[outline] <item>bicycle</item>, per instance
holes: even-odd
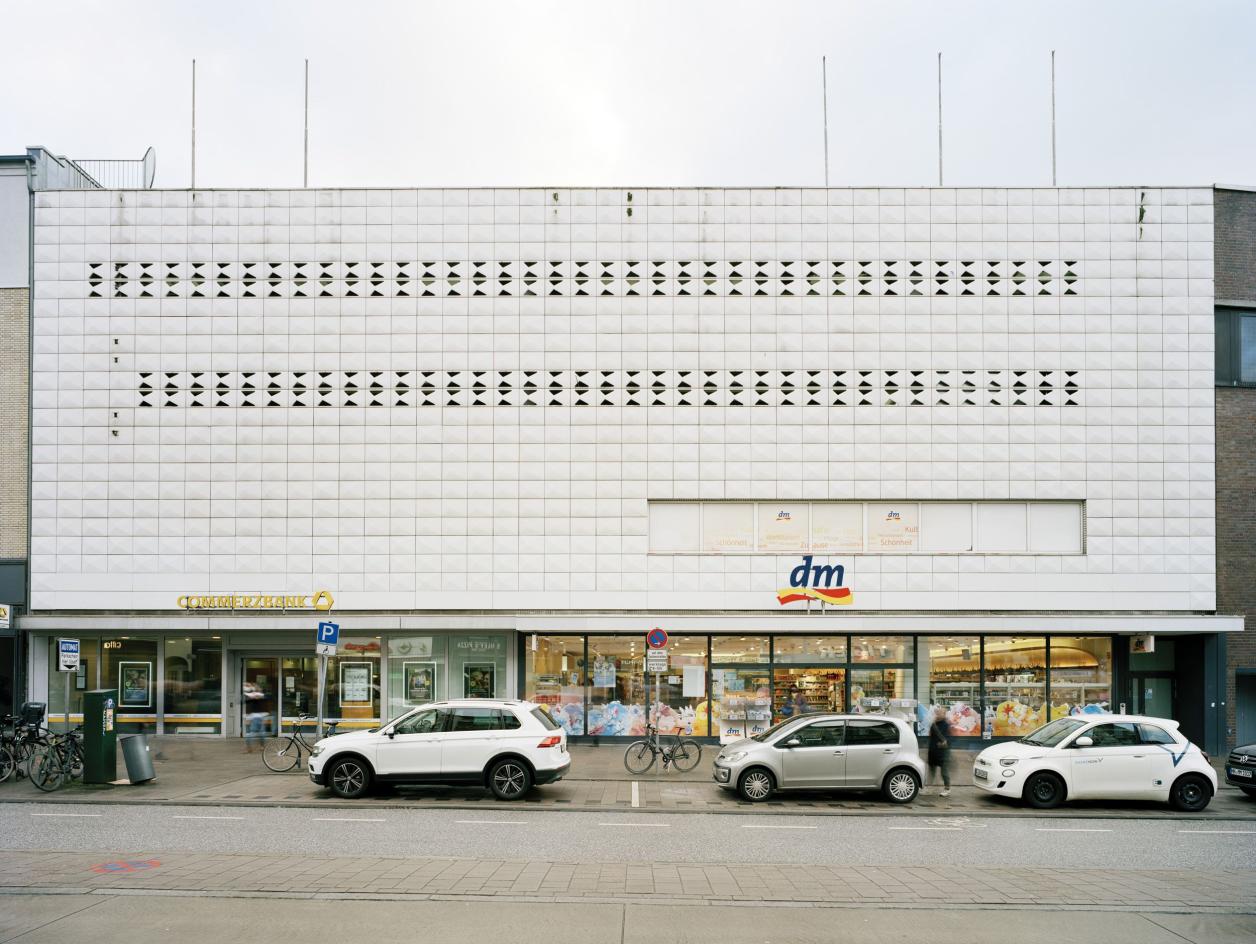
[[[286,772],[301,764],[303,760],[303,754],[311,753],[313,744],[306,740],[301,725],[309,719],[309,714],[301,713],[292,728],[291,733],[268,739],[263,748],[263,761],[270,770],[277,772]],[[325,723],[326,737],[334,736],[339,722],[331,721]]]
[[[653,767],[657,759],[661,756],[663,769],[667,771],[669,765],[684,773],[695,768],[701,759],[701,745],[694,739],[683,739],[677,734],[665,735],[672,743],[664,745],[659,737],[656,727],[647,723],[646,739],[631,743],[625,751],[624,762],[626,769],[633,774],[644,774]]]
[[[21,778],[29,776],[31,761],[36,752],[47,745],[47,731],[39,722],[33,722],[25,716],[4,715],[0,720],[0,783],[7,781],[11,777]]]
[[[47,744],[36,753],[31,763],[29,775],[32,783],[40,790],[48,792],[58,789],[65,783],[66,778],[76,779],[81,777],[85,766],[85,759],[82,747],[82,725],[65,734],[53,734],[47,738]]]

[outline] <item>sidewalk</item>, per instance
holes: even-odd
[[[1053,816],[1109,818],[1178,818],[1184,816],[1161,804],[1136,802],[1097,802],[1068,804],[1054,811],[1035,811],[1017,803],[987,795],[966,784],[973,752],[957,752],[952,765],[957,785],[948,798],[940,797],[934,787],[907,807],[885,803],[877,794],[812,791],[786,794],[762,804],[749,804],[710,782],[710,764],[718,748],[704,746],[703,761],[690,773],[654,771],[636,779],[622,765],[624,745],[573,745],[571,773],[562,782],[535,789],[521,804],[533,808],[586,811],[643,810],[658,812],[783,813],[821,815],[910,815]],[[0,802],[144,803],[213,806],[285,806],[318,808],[409,807],[468,808],[498,805],[485,789],[458,787],[398,788],[355,801],[342,801],[310,782],[303,769],[280,775],[266,770],[259,752],[246,753],[241,741],[167,737],[151,739],[157,776],[151,783],[90,787],[77,782],[52,793],[43,793],[24,780],[0,784]],[[1256,820],[1256,802],[1224,783],[1208,809],[1191,819]],[[127,777],[119,751],[118,779]]]

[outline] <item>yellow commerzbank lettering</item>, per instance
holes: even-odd
[[[178,608],[186,610],[210,610],[219,609],[230,610],[251,609],[268,610],[311,609],[324,612],[331,610],[335,602],[329,590],[319,590],[310,595],[274,594],[248,594],[208,595],[192,594],[180,595],[177,599]]]

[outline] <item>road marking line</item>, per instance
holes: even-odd
[[[179,820],[234,820],[241,821],[245,819],[244,817],[228,816],[207,816],[185,815],[176,815],[171,818]]]
[[[526,825],[530,821],[493,821],[471,820],[456,820],[455,822],[461,824],[492,825]]]
[[[740,828],[763,829],[780,829],[811,830],[818,829],[818,826],[808,825],[787,825],[765,824],[742,824]]]
[[[629,823],[617,823],[603,822],[596,825],[603,827],[632,827],[663,828],[671,828],[672,824],[662,823],[641,823],[637,822]]]
[[[1069,832],[1091,833],[1106,832],[1111,832],[1111,829],[1099,828],[1036,828],[1036,831]]]
[[[314,818],[313,821],[320,822],[386,822],[386,820],[381,818],[377,819],[353,818]]]
[[[30,816],[49,817],[100,817],[104,814],[94,813],[31,813]]]
[[[631,785],[631,807],[636,808],[640,807],[639,785],[637,781],[633,781]]]
[[[1191,830],[1178,830],[1179,833],[1204,834],[1251,835],[1256,835],[1256,831],[1244,830]]]
[[[895,830],[926,831],[963,831],[960,827],[924,826],[919,827],[911,826],[892,826],[888,829]]]

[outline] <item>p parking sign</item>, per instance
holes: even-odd
[[[339,624],[328,622],[320,622],[316,635],[316,654],[321,655],[333,656],[337,653],[339,629]]]

